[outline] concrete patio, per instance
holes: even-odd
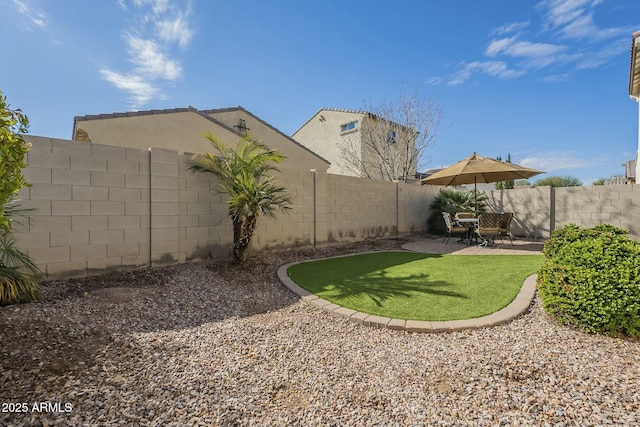
[[[475,255],[534,255],[542,253],[544,242],[543,240],[524,239],[513,239],[513,247],[507,238],[504,242],[496,241],[496,246],[484,247],[479,247],[474,243],[469,244],[457,242],[455,239],[450,239],[448,244],[443,243],[443,238],[434,238],[408,243],[402,246],[403,249],[416,252],[436,254]]]

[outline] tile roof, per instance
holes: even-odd
[[[71,140],[75,138],[78,122],[93,120],[108,119],[130,117],[135,117],[151,115],[178,113],[187,112],[193,112],[200,115],[210,121],[234,133],[238,134],[237,130],[229,127],[191,106],[184,108],[179,108],[156,110],[150,110],[126,112],[119,112],[104,114],[77,116],[74,117],[74,122]]]

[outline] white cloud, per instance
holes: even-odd
[[[541,32],[531,27],[531,21],[523,22],[511,22],[496,28],[490,32],[492,36],[482,53],[493,60],[488,62],[470,61],[463,62],[463,66],[450,78],[448,85],[455,86],[466,82],[474,72],[482,72],[497,78],[513,78],[534,71],[550,70],[549,75],[540,77],[543,81],[554,82],[565,80],[574,72],[585,69],[599,67],[609,63],[615,57],[628,50],[628,37],[635,29],[628,27],[600,27],[596,22],[595,18],[598,7],[604,0],[542,0],[537,4],[536,11],[541,14],[542,20]],[[528,40],[524,38],[525,32],[536,35]]]
[[[13,0],[14,5],[17,11],[21,14],[25,16],[31,23],[37,27],[41,28],[45,28],[47,25],[47,17],[45,13],[39,10],[35,10],[29,5],[26,2],[18,0]]]
[[[172,20],[163,20],[156,23],[156,30],[161,39],[167,42],[178,42],[179,46],[183,48],[187,46],[193,35],[193,31],[189,28],[189,24],[185,14],[180,13]]]
[[[580,57],[576,64],[576,70],[597,68],[598,67],[610,63],[611,59],[616,56],[629,51],[629,42],[627,38],[619,39],[599,48],[593,50],[587,54]]]
[[[448,82],[447,85],[452,86],[456,86],[461,84],[468,80],[474,72],[480,72],[501,79],[509,79],[518,77],[525,74],[525,72],[520,70],[509,69],[506,63],[499,61],[488,61],[484,62],[477,61],[466,64],[463,69],[454,74]]]
[[[633,27],[621,27],[601,28],[594,22],[594,15],[596,7],[601,4],[603,0],[546,0],[539,3],[538,5],[543,11],[545,22],[545,29],[550,30],[554,30],[558,32],[559,37],[572,40],[580,40],[584,39],[594,41],[600,41],[615,37],[629,34],[633,31]]]
[[[602,159],[590,160],[577,156],[573,153],[569,152],[557,152],[553,151],[551,152],[536,153],[523,158],[519,163],[520,165],[540,170],[546,172],[550,172],[556,170],[561,170],[581,168],[585,167],[598,165],[602,163]]]
[[[484,55],[492,57],[508,49],[513,43],[516,38],[515,36],[510,38],[495,39],[491,41],[485,50]]]
[[[100,72],[105,80],[111,83],[118,88],[129,93],[129,100],[132,107],[137,108],[149,102],[151,99],[155,97],[158,91],[152,84],[139,75],[125,75],[106,69],[102,69]]]
[[[152,10],[154,14],[158,15],[166,12],[169,8],[169,0],[134,0],[134,5],[139,8],[142,8],[147,5],[150,5]]]
[[[529,26],[531,22],[517,22],[513,23],[506,24],[495,29],[491,31],[491,35],[498,35],[517,33],[523,30]]]
[[[533,58],[548,57],[559,53],[566,50],[567,46],[544,43],[536,43],[525,41],[518,41],[513,37],[495,40],[493,39],[485,51],[485,55],[492,57],[502,53],[503,54],[514,57],[524,57]]]
[[[444,80],[440,77],[436,76],[437,77],[432,77],[427,79],[426,82],[427,85],[434,86],[440,85],[443,81]]]
[[[587,12],[589,8],[601,3],[601,0],[545,0],[539,3],[539,7],[544,10],[546,10],[545,14],[546,22],[546,27],[551,28],[555,28],[563,26],[581,17]]]
[[[174,81],[181,77],[181,67],[177,61],[170,59],[160,51],[160,46],[152,40],[145,40],[134,37],[129,37],[127,41],[130,48],[130,58],[134,65],[136,73],[141,76],[147,76],[153,79],[164,79],[170,81]]]
[[[544,82],[552,83],[556,83],[566,81],[571,77],[571,73],[565,73],[561,74],[551,75],[544,78],[543,79]]]
[[[164,84],[175,82],[183,76],[182,66],[174,49],[175,45],[183,49],[188,47],[194,33],[190,26],[191,0],[174,1],[164,0],[128,0],[118,0],[121,9],[131,17],[136,26],[130,27],[123,37],[127,45],[128,57],[133,68],[127,72],[116,71],[105,66],[100,72],[103,79],[129,94],[129,99],[132,107],[138,108],[163,95],[161,89]]]

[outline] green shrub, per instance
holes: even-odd
[[[427,222],[427,231],[432,234],[436,235],[440,235],[444,234],[446,230],[442,214],[443,211],[449,212],[453,218],[455,212],[474,212],[475,201],[474,198],[474,191],[462,191],[449,188],[442,188],[430,206],[430,213]],[[483,212],[487,210],[487,206],[486,202],[487,196],[484,192],[477,191],[477,196],[478,212]]]
[[[30,145],[24,141],[22,134],[27,132],[29,123],[27,116],[24,115],[20,109],[11,109],[2,91],[0,91],[0,229],[5,232],[10,232],[11,228],[10,220],[5,213],[5,208],[19,191],[23,186],[28,186],[22,173],[22,169],[26,166],[25,161],[25,157]]]
[[[31,210],[22,208],[16,203],[15,198],[21,188],[29,185],[25,180],[22,170],[25,166],[25,156],[30,147],[24,140],[22,134],[27,132],[29,123],[27,116],[19,109],[11,109],[4,95],[0,90],[0,305],[37,299],[39,295],[39,287],[37,280],[39,273],[38,268],[28,255],[15,247],[15,240],[12,236],[12,229],[13,221],[26,216]]]
[[[603,237],[608,234],[613,238],[617,236],[625,237],[629,234],[627,230],[608,224],[602,224],[589,228],[581,228],[575,224],[569,224],[564,227],[555,231],[551,234],[550,238],[545,244],[543,250],[544,255],[548,258],[553,258],[560,248],[570,243],[588,238],[599,237]]]
[[[561,322],[575,325],[588,332],[599,332],[611,335],[622,333],[633,337],[640,333],[640,254],[638,242],[629,239],[625,230],[607,224],[585,229],[572,224],[553,233],[544,250],[546,258],[545,262],[538,272],[538,290],[545,310]]]

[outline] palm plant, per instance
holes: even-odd
[[[263,143],[246,136],[241,138],[235,149],[216,138],[212,133],[207,138],[216,152],[215,156],[209,153],[198,154],[193,157],[189,170],[210,173],[218,178],[218,192],[229,196],[227,203],[228,216],[231,218],[233,227],[233,255],[235,264],[242,264],[246,260],[252,236],[256,228],[258,217],[262,215],[274,217],[277,212],[286,212],[290,211],[291,196],[285,192],[286,188],[275,183],[275,178],[268,173],[279,170],[272,164],[282,162],[287,158],[275,150],[269,148]]]
[[[0,232],[0,305],[5,305],[20,302],[34,300],[38,298],[40,294],[40,288],[37,281],[40,272],[38,268],[31,258],[25,253],[19,250],[15,245],[15,240],[11,235],[10,231],[5,229]],[[13,201],[5,206],[4,214],[8,218],[17,222],[21,219],[26,218],[26,214],[33,210],[21,208],[19,204]]]
[[[478,213],[486,211],[487,207],[486,201],[487,197],[485,193],[481,191],[469,191],[462,191],[449,188],[442,188],[430,206],[430,213],[427,222],[427,228],[429,233],[439,235],[445,233],[445,226],[442,214],[444,211],[448,212],[453,216],[457,212],[474,212],[476,200],[477,197],[477,209]]]

